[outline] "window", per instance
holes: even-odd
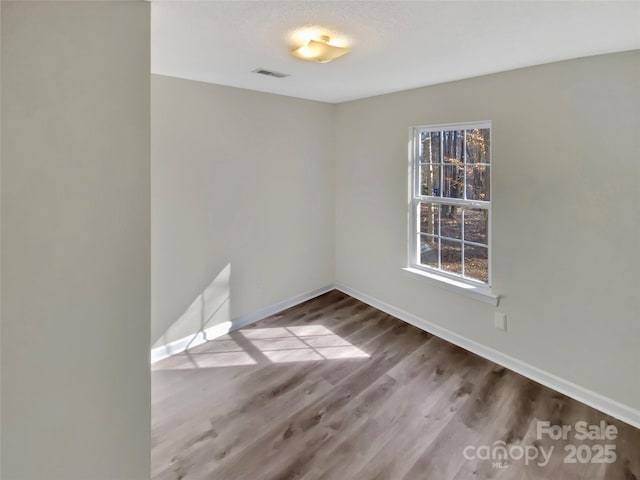
[[[490,256],[491,184],[491,122],[419,127],[412,128],[411,169],[411,187],[409,259],[411,268],[452,278],[471,285],[489,287],[491,278]]]

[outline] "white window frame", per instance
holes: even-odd
[[[493,191],[492,184],[493,169],[492,140],[493,129],[491,121],[472,122],[419,126],[409,128],[409,174],[408,251],[407,266],[404,270],[412,274],[417,274],[429,280],[434,280],[443,287],[464,293],[483,301],[497,305],[498,297],[491,292],[492,278],[492,243],[491,232]],[[482,129],[488,129],[490,142],[489,149],[489,201],[459,199],[422,195],[420,187],[420,177],[419,172],[422,143],[419,138],[423,132]],[[427,203],[451,205],[484,209],[488,211],[487,232],[488,278],[487,283],[450,272],[420,264],[419,259],[419,252],[420,244],[418,240],[419,228],[419,220],[418,209],[420,203]],[[466,198],[466,168],[464,168],[464,195]],[[461,251],[462,272],[464,269],[464,247]],[[464,162],[466,166],[466,147]],[[461,228],[465,229],[463,220]],[[441,168],[441,179],[443,174]]]

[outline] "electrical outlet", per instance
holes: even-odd
[[[506,314],[502,312],[495,312],[495,328],[499,330],[506,331],[507,331],[507,321]]]

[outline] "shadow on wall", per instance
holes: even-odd
[[[215,338],[232,330],[233,326],[231,319],[230,304],[230,289],[231,265],[227,264],[204,290],[201,294],[199,294],[185,311],[154,343],[152,357],[161,358],[181,352],[191,347],[202,344],[211,338]]]
[[[300,325],[295,326],[264,328],[249,328],[235,331],[212,340],[157,365],[154,370],[174,370],[238,366],[245,366],[274,363],[309,362],[332,360],[365,359],[371,356],[322,325]]]

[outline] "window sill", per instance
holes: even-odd
[[[438,287],[473,298],[474,299],[494,306],[498,305],[500,296],[492,293],[487,287],[475,286],[443,276],[408,267],[402,269],[408,276],[420,278]]]

